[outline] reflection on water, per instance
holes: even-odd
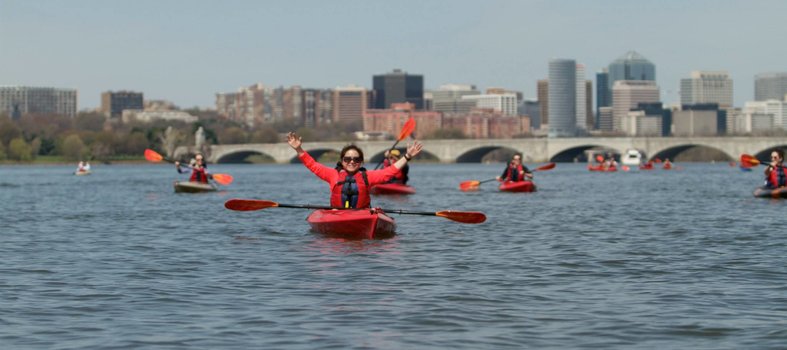
[[[213,165],[213,170],[234,175],[236,181],[215,194],[175,194],[171,182],[182,178],[169,166],[145,165],[95,166],[90,177],[65,176],[73,167],[12,166],[0,168],[0,218],[0,253],[3,257],[0,291],[6,301],[0,311],[0,343],[9,348],[203,348],[207,349],[420,348],[484,349],[489,348],[779,348],[787,344],[784,328],[787,267],[787,235],[781,234],[787,200],[754,199],[751,191],[762,183],[761,171],[743,172],[726,164],[681,164],[674,170],[590,173],[583,164],[559,164],[555,169],[534,174],[538,193],[499,193],[492,182],[475,193],[458,190],[461,181],[492,178],[499,174],[502,164],[413,165],[410,174],[415,196],[373,196],[375,207],[421,211],[462,210],[486,212],[487,223],[466,226],[440,217],[394,214],[398,236],[376,241],[347,241],[311,233],[305,220],[310,210],[278,208],[239,213],[223,208],[229,198],[265,199],[283,203],[327,205],[328,186],[299,165]]]

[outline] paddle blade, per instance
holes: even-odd
[[[596,155],[595,160],[596,158],[596,161],[600,163],[604,161],[604,157],[601,155]]]
[[[542,171],[549,170],[555,168],[556,164],[557,163],[552,162],[534,169],[534,171]]]
[[[222,185],[228,185],[232,183],[233,182],[233,178],[231,175],[227,174],[212,174],[213,180]]]
[[[271,201],[262,200],[240,199],[231,199],[225,202],[225,208],[232,210],[239,211],[252,211],[259,210],[272,207],[278,207],[279,203]]]
[[[623,165],[622,168],[623,171],[630,171],[630,167],[626,165]]]
[[[476,180],[469,180],[471,181],[466,181],[462,182],[459,186],[460,190],[465,191],[472,191],[477,190],[480,185],[480,181]]]
[[[740,159],[742,164],[748,165],[749,167],[759,165],[761,162],[753,156],[746,154],[742,154]]]
[[[401,141],[408,137],[415,129],[416,125],[415,119],[411,116],[406,123],[404,125],[401,131],[397,140]]]
[[[442,211],[434,213],[436,216],[443,217],[453,221],[464,223],[473,224],[483,223],[486,219],[485,214],[480,212],[470,212],[452,211]]]
[[[154,162],[160,162],[163,158],[161,155],[154,151],[150,149],[146,149],[144,153],[145,158],[149,161]]]

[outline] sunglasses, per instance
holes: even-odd
[[[359,164],[364,160],[360,157],[343,157],[342,160],[345,163],[349,163],[353,162]]]

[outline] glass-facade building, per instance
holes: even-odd
[[[571,59],[551,59],[549,63],[548,106],[549,122],[548,137],[573,137],[577,135],[576,120],[576,61]]]
[[[373,76],[374,103],[374,109],[389,109],[393,103],[401,103],[408,102],[414,104],[416,109],[424,109],[424,84],[422,75],[416,75],[408,74],[396,68],[393,72],[382,75],[377,75]]]
[[[755,75],[755,101],[763,101],[771,99],[782,101],[786,99],[785,95],[787,95],[787,72],[782,72],[778,73],[766,73]]]

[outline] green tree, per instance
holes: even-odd
[[[35,159],[39,153],[41,148],[42,142],[41,138],[37,137],[31,141],[31,144],[32,158]]]
[[[0,160],[3,160],[7,158],[7,157],[4,145],[1,142],[0,145]]]
[[[282,139],[277,131],[271,127],[264,127],[260,129],[253,132],[250,139],[250,143],[277,143],[282,141]]]
[[[13,160],[24,161],[29,161],[33,159],[32,148],[23,138],[19,137],[12,140],[9,145],[8,154],[8,158]]]
[[[122,154],[133,155],[139,155],[143,154],[146,148],[150,147],[150,143],[144,133],[140,132],[133,132],[126,136],[118,146],[122,150]]]
[[[72,134],[65,138],[61,145],[59,152],[64,157],[69,160],[78,160],[82,159],[85,150],[85,146],[82,140],[79,136],[80,135]]]
[[[98,132],[103,130],[106,117],[102,114],[97,113],[93,112],[81,112],[74,118],[73,125],[76,130],[85,131],[91,131]]]
[[[219,142],[222,144],[239,144],[246,143],[247,139],[246,132],[242,129],[238,127],[230,127],[225,129],[219,133]]]
[[[7,145],[14,139],[19,137],[23,134],[21,130],[12,120],[5,118],[0,121],[0,143]]]

